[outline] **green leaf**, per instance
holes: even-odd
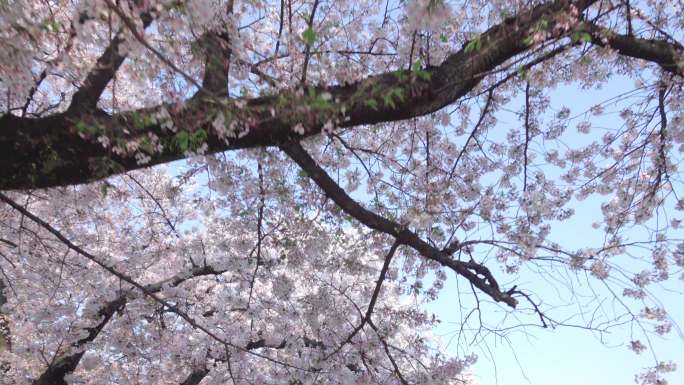
[[[422,64],[421,60],[417,60],[412,66],[412,72],[419,78],[425,81],[429,81],[431,77],[431,73],[422,69]]]
[[[98,127],[94,125],[91,125],[83,121],[79,121],[75,123],[76,130],[77,128],[78,133],[82,134],[93,135],[97,134],[100,131]]]
[[[324,110],[328,109],[332,107],[332,103],[320,97],[318,97],[311,101],[310,106],[312,110]]]
[[[109,183],[105,182],[104,183],[100,185],[100,190],[102,194],[103,197],[106,197],[109,189],[111,186]]]
[[[330,94],[326,95],[328,96],[326,99],[325,94],[317,94],[315,87],[308,87],[308,103],[309,107],[313,110],[323,110],[327,109],[332,108],[333,104],[330,100]]]
[[[201,128],[194,132],[192,136],[191,141],[192,146],[195,148],[199,147],[206,141],[208,137],[207,132],[203,129]]]
[[[465,47],[464,52],[467,53],[476,52],[480,50],[481,46],[481,41],[479,36],[474,39],[468,42]]]
[[[435,236],[443,236],[444,234],[443,230],[438,226],[433,225],[431,229],[432,234]]]
[[[187,151],[189,147],[190,139],[189,133],[186,131],[179,131],[175,136],[176,143],[179,149],[183,152]]]
[[[545,30],[549,27],[549,23],[547,19],[543,18],[537,22],[535,28],[538,31]]]
[[[302,34],[302,38],[307,45],[310,46],[316,41],[317,37],[317,35],[314,30],[310,27],[309,26]]]
[[[135,128],[140,129],[144,128],[144,120],[140,114],[136,112],[132,112],[131,116],[133,120],[133,124]]]
[[[581,33],[580,34],[580,40],[584,41],[582,42],[587,42],[587,43],[592,41],[592,39],[591,35],[587,32],[583,32]]]
[[[59,24],[56,20],[52,19],[48,19],[43,22],[43,28],[49,32],[53,32],[54,33],[59,32],[60,25]]]
[[[201,128],[191,133],[187,131],[180,131],[176,134],[174,138],[175,144],[180,151],[185,152],[189,150],[191,151],[195,150],[199,148],[206,142],[208,138],[208,134],[205,130]]]
[[[416,71],[416,75],[422,80],[425,81],[429,81],[431,78],[431,72],[420,70],[421,71]]]
[[[140,149],[144,152],[151,155],[155,153],[155,148],[151,142],[146,138],[145,137],[140,144]]]
[[[443,43],[447,43],[448,41],[448,37],[444,34],[440,34],[440,41]]]
[[[404,96],[403,89],[399,87],[396,87],[389,90],[389,94],[397,98],[398,100],[403,101],[404,101]]]
[[[383,96],[384,105],[392,108],[396,108],[396,106],[390,94],[387,94]]]
[[[571,42],[574,44],[578,42],[580,37],[579,36],[579,32],[576,32],[576,31],[572,33],[571,38]]]
[[[407,77],[406,71],[402,69],[399,70],[395,71],[394,70],[393,74],[397,79],[399,82],[403,82]]]
[[[75,126],[78,132],[84,134],[88,132],[88,126],[85,122],[81,121],[77,121],[79,122],[76,122]]]
[[[571,41],[573,44],[578,42],[581,41],[587,43],[592,41],[592,35],[585,31],[575,31],[571,36]]]
[[[396,108],[395,100],[404,101],[404,90],[400,87],[395,87],[390,89],[382,96],[384,104],[387,107]]]
[[[366,106],[370,107],[371,109],[376,110],[378,109],[378,104],[376,100],[374,99],[369,99],[364,102]]]
[[[534,43],[534,38],[531,36],[527,36],[523,41],[523,43],[527,46],[532,46]]]

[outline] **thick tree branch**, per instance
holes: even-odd
[[[71,103],[66,114],[75,114],[82,113],[94,110],[101,95],[108,83],[112,80],[119,68],[127,57],[127,53],[121,53],[121,45],[125,40],[122,29],[120,30],[111,41],[109,45],[97,60],[95,66],[87,76],[79,90],[73,95]],[[140,13],[140,19],[142,20],[143,28],[147,28],[153,20],[153,15],[148,11]]]
[[[434,112],[452,103],[469,92],[492,70],[530,48],[524,41],[541,17],[549,18],[567,11],[572,4],[582,11],[595,0],[559,0],[534,7],[489,29],[480,36],[481,48],[475,51],[462,49],[451,55],[439,66],[425,69],[431,74],[429,80],[402,77],[397,71],[369,77],[353,84],[314,87],[302,94],[300,89],[285,90],[278,94],[249,99],[210,99],[193,98],[180,106],[171,104],[117,114],[112,116],[101,113],[73,116],[58,114],[38,119],[20,118],[9,113],[0,119],[0,167],[7,172],[0,182],[0,190],[38,188],[89,182],[122,172],[183,158],[188,155],[188,134],[206,137],[206,151],[211,153],[235,149],[277,145],[296,137],[317,135],[328,121],[337,122],[339,127],[350,127],[401,120]],[[145,145],[151,135],[156,137],[161,147]],[[302,136],[292,130],[299,123],[306,128]],[[325,95],[328,102],[316,105],[314,101]],[[131,150],[130,142],[138,144],[138,151]],[[388,93],[396,96],[389,102],[385,101]]]
[[[228,95],[228,84],[230,65],[232,50],[230,46],[231,42],[229,34],[225,32],[221,32],[209,31],[201,39],[205,53],[205,69],[202,83],[202,87],[217,96],[224,96]],[[229,0],[226,11],[229,15],[233,13],[234,0]]]
[[[512,307],[517,306],[517,300],[508,293],[500,290],[497,282],[489,270],[483,265],[473,262],[466,262],[455,260],[449,255],[426,242],[404,226],[379,215],[363,207],[349,196],[315,161],[301,146],[298,142],[286,142],[279,147],[292,158],[325,193],[331,199],[345,212],[368,227],[392,236],[400,243],[410,246],[426,258],[435,261],[452,270],[469,281],[480,290],[487,294],[496,302],[502,302]]]
[[[226,96],[228,93],[228,75],[229,71],[231,50],[229,37],[227,33],[220,33],[210,32],[203,36],[202,41],[205,51],[205,70],[202,82],[202,87],[217,96]]]
[[[307,41],[305,50],[303,66],[301,81],[302,84],[306,83],[307,73],[308,69],[308,65],[311,55],[311,42]],[[308,32],[314,32],[313,30],[314,24],[314,20],[317,8],[319,4],[319,0],[314,0],[314,1],[307,25],[308,25]]]
[[[209,372],[209,369],[205,368],[200,368],[192,371],[188,376],[180,385],[198,385],[206,376]]]
[[[163,63],[173,70],[177,74],[183,77],[189,83],[195,86],[202,91],[207,91],[202,89],[200,84],[197,83],[194,78],[181,69],[165,56],[159,50],[152,46],[138,30],[133,20],[125,14],[125,12],[116,4],[115,4],[110,0],[104,0],[108,7],[117,14],[124,24],[139,43],[149,50],[153,54]],[[213,96],[210,93],[209,96]]]
[[[70,349],[66,354],[56,358],[34,383],[34,385],[39,385],[66,384],[64,376],[74,371],[78,365],[85,351],[85,346],[96,338],[112,318],[116,312],[123,308],[129,299],[135,292],[134,290],[126,290],[116,298],[100,306],[96,314],[99,322],[90,328],[84,329],[87,333],[83,338],[71,344]],[[220,274],[225,271],[217,271],[210,266],[196,267],[187,272],[180,273],[172,277],[156,283],[145,286],[146,291],[150,293],[158,293],[165,287],[175,287],[190,279],[207,275],[215,275]]]
[[[591,33],[593,44],[604,47],[609,47],[615,50],[621,55],[644,60],[658,64],[664,70],[674,75],[684,76],[684,50],[675,43],[671,43],[665,40],[640,38],[628,35],[617,34],[612,31],[590,23],[584,23],[583,27]]]

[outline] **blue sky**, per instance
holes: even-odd
[[[634,383],[634,376],[644,368],[653,366],[656,360],[674,360],[681,369],[667,376],[671,385],[684,384],[684,338],[676,327],[665,339],[651,334],[651,348],[638,356],[627,348],[626,343],[631,339],[629,327],[613,329],[610,334],[600,335],[584,329],[565,327],[550,329],[529,327],[506,334],[506,339],[492,336],[464,348],[479,355],[478,362],[471,369],[481,385],[577,385],[584,384],[621,385]],[[571,250],[589,246],[597,246],[603,244],[603,232],[591,228],[591,223],[600,218],[600,204],[605,198],[593,198],[572,204],[577,214],[567,223],[555,224],[550,238]],[[562,86],[551,92],[551,106],[556,112],[563,106],[570,107],[574,116],[605,100],[635,89],[634,79],[615,77],[600,90],[583,90],[577,85]],[[427,305],[427,309],[437,314],[443,322],[434,332],[446,343],[458,333],[462,315],[458,306],[459,284],[464,286],[465,282],[451,274],[437,300]],[[666,288],[653,288],[653,294],[666,305],[671,319],[684,327],[684,307],[675,305],[684,303],[684,284],[673,278],[673,284]],[[545,290],[556,290],[546,287],[547,281],[533,272],[525,272],[519,281],[521,289],[543,294]],[[504,135],[509,127],[520,126],[520,120],[511,113],[497,113],[499,122],[492,135]],[[600,117],[588,117],[599,126],[609,130],[622,123],[615,113]],[[598,129],[586,136],[574,135],[566,144],[573,146],[595,139],[601,134]],[[496,322],[502,315],[493,308],[482,311],[483,322]],[[553,314],[556,319],[562,319],[577,313],[574,308],[554,309]],[[464,347],[453,340],[448,346],[448,353],[462,357]],[[459,287],[463,294],[461,299],[466,307],[472,298],[469,288]],[[489,266],[502,282],[507,278],[494,263]],[[506,107],[515,112],[522,105],[520,97]],[[362,201],[369,201],[370,197],[356,191]],[[559,302],[572,304],[572,298],[561,298]],[[579,117],[568,129],[574,132],[574,125],[583,119]],[[607,110],[619,111],[619,106],[611,106]],[[604,291],[598,294],[606,296],[610,293]],[[503,283],[504,289],[511,286]],[[534,316],[527,319],[534,321]]]
[[[676,362],[680,369],[666,377],[672,385],[684,384],[684,337],[678,327],[663,338],[656,335],[650,335],[652,348],[638,355],[628,349],[626,344],[631,338],[631,327],[621,327],[602,335],[578,328],[561,327],[554,329],[528,328],[507,334],[505,339],[492,336],[468,347],[479,356],[477,364],[471,369],[481,385],[575,385],[584,384],[621,385],[634,383],[634,376],[643,368],[654,366],[655,360]],[[601,219],[600,203],[607,197],[592,197],[571,205],[577,212],[569,222],[554,225],[550,238],[571,250],[603,243],[603,232],[591,228],[591,222]],[[563,86],[551,92],[551,107],[557,111],[562,106],[570,107],[573,116],[604,100],[635,88],[634,79],[616,77],[600,90],[583,90],[574,85]],[[437,300],[426,307],[438,314],[443,322],[434,332],[448,342],[448,352],[461,356],[464,348],[456,342],[462,315],[457,304],[459,289],[457,278],[451,275]],[[684,326],[684,283],[675,276],[668,287],[650,287],[652,294],[665,305],[670,317],[676,324]],[[549,291],[554,290],[539,274],[529,271],[521,273],[520,287],[553,298],[555,294],[549,295]],[[610,129],[622,123],[614,113],[601,117],[589,117],[597,126]],[[576,314],[576,309],[569,306],[552,310],[557,320]],[[596,130],[583,139],[578,134],[565,143],[571,146],[594,139],[601,133]],[[492,309],[483,309],[482,316],[484,322],[496,323],[502,316]],[[511,114],[508,119],[504,117],[495,130],[506,131],[506,125],[520,125],[519,121]],[[582,276],[575,279],[579,291],[590,291]],[[506,276],[494,263],[489,266],[496,276],[505,281]],[[464,289],[465,283],[461,280],[462,301],[467,302],[469,288]],[[598,295],[610,298],[610,292],[594,285]],[[558,303],[573,304],[573,298],[559,298]],[[515,111],[521,104],[520,100],[513,100],[511,109]],[[639,230],[635,229],[630,235],[639,238]],[[639,304],[625,300],[634,306],[638,313]],[[606,110],[619,110],[619,104]],[[639,271],[638,261],[632,267]],[[574,132],[574,124],[568,130]],[[609,308],[617,305],[611,302]]]
[[[620,328],[605,336],[602,343],[597,334],[586,330],[568,327],[559,327],[555,329],[531,328],[508,334],[506,340],[491,336],[486,338],[487,344],[482,343],[469,347],[479,356],[478,363],[471,369],[482,385],[544,385],[548,384],[561,385],[595,384],[606,385],[620,385],[633,383],[634,375],[642,368],[655,365],[651,350],[638,355],[627,349],[625,342],[630,340],[628,328]],[[460,315],[455,305],[458,289],[455,277],[451,276],[437,300],[429,305],[428,309],[438,314],[443,322],[434,332],[446,342],[457,334],[460,326]],[[684,340],[676,329],[664,338],[650,336],[658,360],[674,360],[680,369],[667,377],[672,385],[684,384]],[[680,284],[679,291],[654,290],[654,294],[667,306],[671,318],[680,325],[684,325],[684,307],[676,305],[684,303]],[[540,292],[545,282],[530,275],[527,285],[520,287]],[[482,317],[485,322],[498,319],[492,312],[483,311]],[[452,341],[447,352],[458,354],[457,342]],[[565,233],[575,236],[583,232]]]

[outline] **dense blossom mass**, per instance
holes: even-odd
[[[474,345],[524,329],[580,327],[598,335],[616,330],[628,331],[619,345],[638,354],[651,354],[650,334],[668,335],[677,328],[652,288],[680,288],[684,263],[684,189],[681,168],[684,150],[684,5],[681,0],[272,0],[0,0],[0,306],[0,384],[472,384],[469,368],[475,361]],[[462,320],[452,350],[433,334],[441,317],[426,310],[426,303],[447,297]],[[653,355],[651,368],[633,367],[638,385],[662,385],[677,363]],[[583,222],[592,216],[569,242],[566,224]],[[442,290],[448,279],[459,284],[456,291]]]

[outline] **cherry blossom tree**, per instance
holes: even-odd
[[[622,345],[638,354],[650,349],[650,334],[668,335],[676,326],[651,288],[681,285],[684,257],[682,175],[678,169],[684,150],[684,3],[670,0],[373,0],[351,1],[295,0],[102,0],[70,1],[0,0],[0,259],[0,380],[12,384],[453,384],[472,382],[467,369],[477,358],[464,342],[463,354],[451,355],[431,331],[441,320],[422,306],[440,296],[452,297],[463,318],[458,341],[477,341],[523,328],[580,327],[599,334],[618,328],[632,331]],[[581,237],[572,246],[557,241],[557,230],[587,201],[601,203],[587,232],[602,235],[597,245]],[[633,84],[629,91],[598,101],[587,111],[557,104],[555,88],[573,87],[576,99],[625,81]],[[664,384],[675,363],[654,358],[653,366],[635,375],[638,384]],[[558,297],[569,294],[576,318],[558,311]],[[524,284],[529,277],[548,282],[548,290],[533,290]],[[446,279],[459,281],[458,293],[442,291]],[[579,279],[589,294],[578,295]]]

